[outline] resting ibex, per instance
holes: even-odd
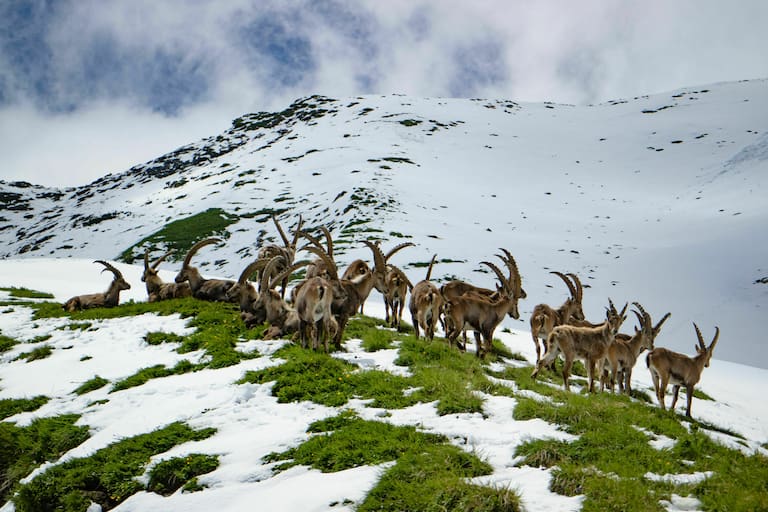
[[[249,328],[263,323],[266,319],[266,313],[263,307],[259,307],[259,293],[253,285],[247,280],[256,272],[264,269],[266,262],[262,259],[258,259],[246,267],[241,274],[237,282],[231,286],[227,292],[227,301],[240,303],[240,315],[245,324]]]
[[[181,269],[175,278],[175,282],[180,284],[188,281],[193,297],[203,300],[229,302],[227,295],[227,291],[236,283],[232,280],[214,279],[207,279],[203,278],[198,269],[190,265],[191,258],[199,249],[205,246],[221,242],[221,239],[215,238],[209,238],[198,242],[190,248],[185,258]]]
[[[541,357],[541,349],[539,343],[539,338],[543,339],[545,343],[549,334],[555,326],[566,324],[571,317],[581,320],[585,319],[584,318],[581,301],[582,301],[580,282],[575,274],[568,274],[568,276],[573,276],[574,282],[578,283],[578,286],[571,282],[568,277],[560,272],[552,271],[551,273],[556,275],[564,281],[568,288],[571,295],[559,308],[555,309],[545,304],[539,304],[534,307],[530,320],[531,333],[535,347],[536,353],[536,362],[538,363]]]
[[[259,298],[252,306],[255,311],[264,312],[266,322],[268,322],[270,326],[263,338],[271,339],[289,335],[298,331],[300,323],[296,310],[288,304],[275,289],[277,283],[287,281],[291,274],[298,269],[309,264],[307,260],[294,263],[286,268],[285,262],[281,256],[275,256],[269,260],[260,277],[259,284]],[[283,268],[281,272],[276,272],[276,268]]]
[[[385,321],[392,327],[399,329],[407,293],[413,286],[403,271],[397,267],[388,263],[388,259],[401,249],[415,245],[410,242],[399,244],[392,249],[385,255],[378,245],[366,240],[364,242],[372,251],[374,255],[374,266],[373,273],[375,277],[374,286],[384,296],[385,310]]]
[[[148,295],[148,302],[154,302],[168,299],[190,297],[192,294],[188,283],[185,282],[180,284],[173,282],[164,282],[160,277],[157,270],[159,266],[173,251],[170,251],[161,256],[151,265],[149,263],[148,251],[146,251],[144,257],[144,270],[141,280],[145,282]]]
[[[667,386],[670,382],[673,386],[673,399],[670,408],[674,410],[678,397],[680,387],[685,386],[687,399],[686,416],[691,418],[691,409],[694,387],[699,381],[704,367],[708,367],[715,346],[719,337],[719,327],[715,326],[715,335],[708,348],[698,327],[694,322],[694,326],[699,343],[696,347],[697,355],[693,358],[661,347],[653,349],[646,357],[646,363],[652,377],[657,398],[661,408],[665,409],[665,395]]]
[[[515,319],[519,319],[518,302],[523,296],[520,275],[515,261],[510,254],[509,258],[510,278],[505,277],[501,270],[492,263],[483,261],[482,264],[490,268],[496,275],[500,284],[496,293],[490,296],[471,291],[449,300],[445,308],[447,336],[451,345],[455,342],[459,334],[466,328],[473,329],[477,346],[477,356],[482,357],[491,350],[494,331],[506,314]]]
[[[302,218],[299,216],[298,224],[294,232],[293,240],[289,241],[276,216],[273,213],[272,218],[279,233],[284,245],[280,246],[274,244],[265,246],[261,248],[257,257],[265,262],[276,256],[282,256],[285,265],[276,267],[276,272],[281,272],[291,265],[294,261],[296,252],[298,239],[302,224]],[[281,297],[285,298],[285,290],[287,286],[287,280],[281,284]]]
[[[601,391],[608,384],[613,393],[615,383],[618,377],[619,390],[630,396],[631,392],[630,384],[632,372],[639,354],[644,350],[653,350],[654,342],[660,331],[662,325],[672,314],[666,313],[654,327],[651,317],[638,302],[632,302],[638,310],[632,310],[639,320],[640,328],[636,328],[633,336],[621,333],[617,334],[614,343],[610,345],[603,361],[603,373],[601,377]],[[607,377],[610,370],[610,378]]]
[[[68,312],[72,312],[80,310],[101,307],[114,307],[118,305],[119,301],[119,295],[121,291],[130,289],[130,285],[124,278],[120,271],[110,264],[101,260],[97,260],[93,263],[99,263],[105,267],[102,272],[108,270],[113,273],[113,279],[106,292],[76,296],[69,299],[63,305],[63,309]]]
[[[559,353],[562,352],[565,360],[562,371],[565,390],[570,391],[569,382],[570,370],[575,359],[584,360],[588,372],[589,384],[589,392],[593,392],[596,373],[596,366],[605,356],[610,344],[614,343],[616,334],[626,317],[627,303],[620,313],[609,299],[609,308],[606,308],[606,320],[599,327],[580,327],[569,325],[561,325],[553,328],[547,340],[547,350],[543,357],[538,363],[531,376],[535,378],[543,367],[551,365]]]
[[[334,338],[334,343],[337,349],[341,349],[341,343],[344,330],[349,319],[357,313],[364,299],[372,288],[374,277],[372,273],[363,273],[352,279],[340,279],[336,265],[326,249],[313,243],[301,249],[309,251],[317,256],[324,262],[329,276],[328,280],[332,287],[333,299],[331,306],[332,313],[337,323],[336,334]]]
[[[433,255],[428,268],[425,279],[417,283],[412,289],[409,307],[416,338],[419,339],[420,329],[424,331],[425,336],[429,341],[433,340],[436,327],[439,320],[443,304],[443,300],[438,287],[430,281],[432,270],[437,255]]]

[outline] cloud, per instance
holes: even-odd
[[[722,2],[689,0],[672,3],[660,0],[633,3],[611,0],[525,2],[502,0],[391,0],[387,2],[340,0],[282,2],[277,0],[184,1],[120,0],[5,0],[0,7],[0,130],[7,135],[0,143],[5,158],[0,178],[30,176],[55,160],[58,169],[82,183],[100,176],[106,168],[115,172],[157,155],[147,151],[164,151],[220,130],[233,118],[248,111],[281,109],[298,97],[322,93],[333,97],[398,93],[420,96],[496,97],[514,100],[592,103],[706,83],[768,76],[768,62],[764,57],[768,3],[750,0],[723,7]],[[94,154],[88,158],[67,150],[76,136],[89,142]],[[20,144],[20,140],[47,140],[45,145]],[[64,182],[65,177],[42,178],[47,183]]]

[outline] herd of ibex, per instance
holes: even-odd
[[[181,269],[172,283],[163,282],[156,269],[171,253],[166,253],[150,264],[149,254],[145,253],[142,279],[145,283],[149,302],[186,297],[239,304],[241,320],[249,327],[268,323],[265,338],[289,337],[296,335],[304,347],[329,349],[330,341],[340,350],[344,330],[350,318],[360,311],[374,287],[384,298],[386,322],[393,328],[399,328],[408,293],[411,297],[408,305],[416,337],[422,333],[431,342],[440,323],[450,346],[456,344],[462,351],[466,349],[466,330],[473,330],[479,358],[491,351],[494,331],[506,316],[519,320],[518,301],[527,297],[516,261],[506,248],[497,255],[508,272],[489,261],[481,261],[498,278],[495,290],[481,288],[461,280],[453,280],[439,286],[430,279],[437,255],[432,256],[424,279],[413,285],[403,270],[390,263],[391,256],[414,243],[400,243],[385,253],[377,243],[363,242],[372,252],[373,268],[361,259],[354,260],[341,274],[335,263],[331,233],[323,226],[324,244],[302,228],[301,216],[290,240],[274,215],[273,221],[284,244],[261,247],[256,260],[247,265],[237,281],[204,278],[191,263],[192,258],[202,247],[222,242],[217,238],[207,238],[193,245],[184,258]],[[687,393],[686,415],[690,416],[693,389],[710,359],[719,335],[718,327],[709,347],[705,343],[698,326],[694,325],[698,340],[697,355],[693,358],[662,348],[654,348],[654,341],[670,313],[666,313],[655,326],[650,316],[638,302],[632,302],[639,325],[632,336],[618,332],[626,317],[628,303],[619,311],[610,300],[604,321],[594,324],[587,321],[582,308],[583,286],[576,274],[554,272],[568,287],[570,295],[558,308],[541,303],[533,308],[530,325],[537,361],[532,376],[536,377],[544,367],[552,367],[559,354],[564,358],[562,373],[565,389],[569,390],[569,379],[572,366],[576,359],[584,361],[588,375],[588,390],[593,393],[597,377],[603,390],[607,386],[613,391],[617,381],[620,391],[629,394],[631,373],[641,352],[648,349],[646,363],[651,374],[657,399],[663,410],[667,384],[673,384],[673,409],[681,386],[685,386]],[[120,291],[131,288],[120,272],[106,261],[96,260],[115,276],[106,292],[72,297],[63,306],[66,311],[118,305]],[[305,267],[305,277],[294,285],[287,301],[286,292],[292,274]],[[296,255],[304,250],[315,257],[295,262]],[[299,239],[307,240],[304,246],[298,247]],[[249,280],[256,275],[258,287]],[[544,355],[539,343],[542,339]]]

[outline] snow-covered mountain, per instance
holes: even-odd
[[[190,245],[179,232],[193,239],[218,233],[226,243],[202,249],[194,261],[205,273],[234,277],[254,258],[260,244],[279,240],[269,214],[277,213],[285,229],[293,229],[300,214],[308,227],[329,226],[337,242],[336,255],[341,264],[357,257],[372,259],[360,240],[381,237],[385,248],[407,240],[416,243],[393,258],[416,281],[433,252],[441,261],[434,273],[440,280],[456,276],[490,287],[493,277],[479,268],[503,246],[515,254],[529,298],[521,303],[522,322],[537,303],[560,304],[568,292],[550,270],[578,273],[588,287],[584,299],[586,315],[598,321],[610,296],[615,302],[640,301],[655,318],[672,311],[657,344],[690,353],[695,339],[692,320],[709,332],[718,324],[723,334],[715,357],[768,368],[768,351],[759,334],[768,301],[768,286],[759,281],[768,275],[768,205],[765,198],[768,172],[768,79],[710,85],[595,105],[523,104],[502,100],[428,99],[395,95],[332,99],[317,96],[298,100],[282,112],[249,114],[235,120],[231,129],[125,171],[77,188],[55,189],[17,182],[0,184],[0,237],[2,258],[63,257],[136,261],[149,247],[155,254],[168,247]]]

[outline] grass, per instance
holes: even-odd
[[[108,510],[118,505],[128,497],[145,488],[136,478],[142,475],[150,458],[185,442],[201,440],[211,436],[216,430],[208,429],[196,431],[181,423],[173,423],[161,429],[119,441],[96,452],[90,457],[73,459],[50,468],[19,488],[13,502],[18,512],[69,511],[84,511],[91,501],[98,503],[103,509]]]
[[[212,472],[219,466],[218,457],[205,454],[191,454],[184,457],[173,458],[162,461],[153,467],[149,473],[149,482],[147,486],[147,490],[167,497],[183,487],[184,491],[193,492],[204,489],[197,481],[197,476]]]
[[[107,385],[109,382],[108,380],[97,375],[76,388],[73,392],[78,395],[82,395],[101,388]]]
[[[4,419],[19,413],[33,411],[38,409],[43,405],[49,401],[48,397],[42,396],[38,396],[28,399],[4,399],[0,400],[0,420]]]
[[[5,352],[9,350],[19,342],[13,338],[0,334],[0,353]]]
[[[219,208],[212,208],[203,212],[181,219],[170,222],[154,233],[143,239],[123,252],[118,259],[130,264],[143,258],[145,249],[164,251],[173,250],[176,258],[182,258],[195,243],[206,238],[216,236],[227,237],[226,227],[238,220],[238,216],[230,214]]]
[[[53,350],[50,345],[45,345],[38,347],[29,352],[22,353],[16,358],[17,360],[26,359],[28,363],[37,360],[44,359],[48,357],[52,354]]]
[[[0,290],[3,291],[9,292],[10,296],[14,298],[41,299],[53,299],[54,295],[50,293],[37,291],[22,287],[0,287]]]

